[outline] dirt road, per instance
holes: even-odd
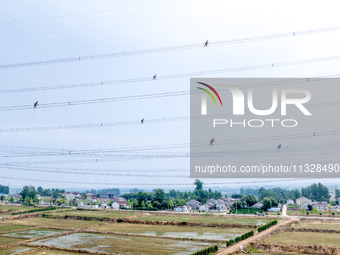
[[[218,253],[215,254],[218,255],[226,255],[228,254],[236,251],[239,250],[240,246],[246,247],[250,242],[253,242],[260,237],[261,237],[283,226],[294,221],[299,220],[295,218],[289,218],[291,219],[282,222],[262,232],[258,233],[257,232],[254,236],[242,241],[235,244],[229,247],[220,249]]]

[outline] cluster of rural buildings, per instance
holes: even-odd
[[[120,196],[117,196],[111,193],[103,193],[99,195],[90,193],[86,193],[86,198],[81,196],[84,193],[74,192],[68,192],[63,195],[69,203],[71,201],[79,207],[90,208],[110,208],[114,209],[127,208],[131,208],[126,199]],[[228,197],[224,199],[209,199],[203,204],[196,200],[192,199],[186,202],[185,206],[179,206],[174,208],[174,212],[189,212],[192,210],[197,210],[201,212],[225,212],[229,211],[234,203],[240,201],[240,199]],[[302,196],[295,200],[288,199],[285,204],[288,206],[288,210],[299,210],[301,209],[310,210],[310,205],[318,211],[335,211],[340,212],[340,206],[332,206],[326,202],[318,201],[314,201]],[[61,198],[46,197],[42,197],[39,195],[35,195],[41,205],[46,205],[57,204]],[[20,194],[10,195],[0,193],[0,200],[5,200],[9,201],[10,199],[15,202],[19,201],[20,197]],[[259,202],[250,207],[262,210],[263,204]],[[275,212],[279,212],[281,209],[281,203],[277,208],[269,208],[268,211]],[[339,204],[340,204],[340,198],[338,198]]]

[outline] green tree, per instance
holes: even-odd
[[[26,197],[34,199],[32,198],[36,197],[37,192],[36,191],[35,187],[30,185],[31,186],[24,186],[22,191],[21,191],[20,195],[24,197],[22,198],[26,198]]]
[[[145,207],[145,203],[144,200],[143,200],[140,205],[141,207]]]
[[[310,204],[307,205],[309,211],[313,210],[313,206]]]
[[[142,207],[144,206],[141,206],[142,201],[147,201],[147,193],[145,192],[139,191],[138,194],[137,200],[139,205]]]
[[[335,197],[336,199],[340,198],[340,190],[339,189],[335,189]]]
[[[194,185],[196,185],[195,191],[203,190],[203,182],[202,182],[198,179],[196,179],[194,183]]]
[[[276,199],[272,197],[270,197],[271,201],[272,207],[278,207],[278,203]]]
[[[247,195],[245,199],[245,200],[249,207],[250,206],[251,206],[257,203],[257,199],[252,195]]]
[[[152,200],[157,201],[161,204],[166,197],[166,195],[163,189],[157,189],[155,190],[154,199]]]
[[[264,198],[261,202],[263,205],[262,209],[266,211],[270,208],[272,207],[272,200],[270,198],[266,197],[267,198]]]
[[[169,203],[169,207],[171,210],[174,206],[173,201],[171,199]]]
[[[173,188],[171,191],[170,189],[169,196],[170,197],[176,198],[177,197],[177,193]]]
[[[159,201],[154,201],[152,205],[154,206],[152,207],[161,208],[161,203],[160,205]]]

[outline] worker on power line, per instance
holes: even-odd
[[[278,145],[277,149],[279,149],[277,150],[281,149],[281,145],[282,144]]]
[[[157,75],[156,73],[153,77],[153,80],[156,80],[157,76]]]
[[[204,47],[207,47],[208,45],[208,40],[207,40],[204,45]]]
[[[144,122],[144,117],[141,121],[141,124],[145,123]]]
[[[36,108],[38,104],[38,102],[37,100],[34,104],[34,108]]]
[[[213,145],[214,141],[214,138],[210,140],[210,144],[208,145]]]

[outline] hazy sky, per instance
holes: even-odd
[[[161,1],[124,1],[112,0],[52,1],[46,0],[29,1],[0,1],[0,65],[146,49],[195,43],[202,43],[202,48],[169,52],[45,65],[0,69],[0,90],[28,88],[121,80],[178,74],[250,66],[326,57],[339,56],[340,30],[324,33],[204,48],[204,41],[216,41],[329,27],[340,26],[336,1],[285,1],[280,3],[272,1],[225,1],[221,0]],[[148,123],[151,119],[186,117],[190,115],[188,95],[79,105],[68,105],[61,107],[43,107],[44,104],[183,91],[188,91],[190,87],[189,77],[64,89],[40,90],[30,92],[0,93],[0,183],[16,188],[28,184],[45,187],[81,187],[96,188],[149,186],[169,188],[176,185],[192,184],[194,180],[189,178],[189,120]],[[201,77],[309,77],[339,74],[340,59],[313,63],[206,75]],[[145,124],[124,125],[101,127],[4,132],[3,129],[95,124],[132,121],[139,121],[145,117]],[[215,183],[218,187],[231,186],[232,179],[205,179],[205,183]],[[32,105],[31,109],[13,110],[13,106]],[[41,106],[33,110],[33,105],[37,100]],[[8,112],[2,107],[10,107]],[[166,147],[181,144],[173,148]]]

